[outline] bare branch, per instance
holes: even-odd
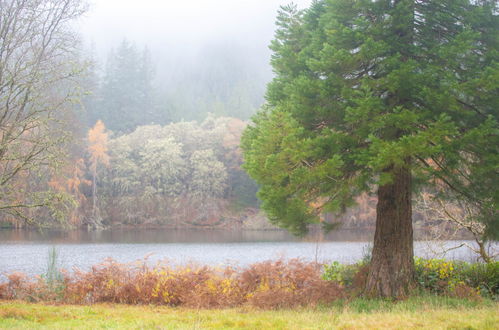
[[[86,8],[82,0],[60,0],[56,1],[34,0],[0,0],[0,212],[26,221],[30,218],[22,211],[50,206],[58,198],[48,193],[43,201],[37,201],[36,195],[50,188],[46,186],[31,187],[27,182],[39,182],[40,175],[45,175],[57,167],[61,160],[62,150],[66,135],[58,128],[55,118],[60,117],[57,113],[69,109],[76,87],[70,80],[78,71],[74,67],[73,53],[77,46],[77,39],[68,24],[83,13]]]

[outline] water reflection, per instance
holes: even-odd
[[[257,231],[253,230],[241,231],[213,230],[179,230],[157,229],[124,229],[122,230],[89,231],[79,230],[64,231],[50,230],[0,230],[0,243],[31,243],[42,242],[58,244],[115,243],[128,243],[132,244],[151,243],[225,243],[248,242],[305,242],[326,241],[351,241],[364,242],[372,240],[373,231],[336,230],[325,235],[320,232],[313,232],[302,238],[296,237],[285,231]]]

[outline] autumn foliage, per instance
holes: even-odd
[[[268,261],[254,264],[245,268],[230,267],[218,268],[196,265],[174,267],[163,262],[151,267],[145,260],[128,264],[122,264],[109,259],[87,271],[76,270],[72,273],[66,273],[59,292],[49,295],[48,284],[41,278],[34,281],[19,273],[11,274],[7,283],[0,284],[0,299],[19,299],[41,301],[60,301],[65,303],[86,304],[100,303],[145,304],[180,306],[195,308],[220,308],[240,306],[244,305],[268,309],[301,306],[311,306],[332,301],[344,297],[343,289],[339,284],[322,279],[320,265],[295,259],[287,261]]]
[[[98,174],[97,170],[99,163],[105,166],[109,166],[109,162],[110,158],[108,154],[108,133],[105,132],[106,129],[104,123],[100,120],[98,120],[93,128],[88,131],[88,146],[87,150],[89,154],[90,168],[92,179],[92,218],[91,222],[93,226],[97,228],[102,226],[100,216],[97,207],[97,186]]]
[[[93,174],[96,172],[98,164],[109,165],[109,160],[107,143],[108,141],[108,133],[105,132],[106,129],[104,123],[100,120],[98,120],[93,128],[88,131],[88,151],[90,155],[90,168]]]

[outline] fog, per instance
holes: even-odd
[[[200,0],[170,1],[144,0],[94,0],[89,3],[89,10],[77,23],[83,46],[97,64],[94,75],[101,80],[90,84],[97,87],[93,91],[94,99],[87,102],[87,121],[90,126],[98,119],[106,120],[108,126],[118,131],[124,131],[141,124],[156,123],[165,124],[169,122],[183,120],[203,120],[209,112],[219,116],[229,116],[247,119],[263,104],[266,85],[272,78],[272,71],[269,63],[271,54],[268,47],[274,35],[276,15],[280,6],[289,4],[288,0],[235,1],[227,0],[204,1]],[[142,77],[151,76],[149,91],[141,90],[140,95],[148,94],[148,100],[127,100],[111,95],[106,91],[114,90],[123,95],[133,93],[133,88],[125,89],[128,80],[117,81],[116,77],[130,76],[127,80],[135,79],[131,73],[119,72],[119,68],[129,67],[131,62],[141,62],[134,64],[139,68],[147,65],[152,73],[142,72]],[[118,105],[136,103],[135,109],[128,109],[130,119],[136,112],[149,113],[148,117],[142,120],[134,120],[125,128],[116,123],[122,119],[107,112],[123,113],[123,107]],[[300,8],[306,8],[313,0],[301,0],[293,2]],[[142,57],[147,47],[149,59]],[[110,86],[110,81],[114,81],[115,86]],[[137,86],[145,85],[142,80]]]
[[[94,45],[99,56],[105,56],[106,52],[125,38],[140,45],[147,45],[154,52],[157,61],[161,62],[163,56],[170,57],[175,56],[180,57],[193,56],[207,45],[223,43],[233,43],[252,50],[247,56],[263,56],[267,61],[269,53],[267,47],[273,35],[275,18],[279,6],[289,4],[289,0],[214,0],[210,1],[202,0],[167,1],[153,0],[92,0],[90,4],[88,13],[80,20],[80,27],[85,43]],[[312,0],[297,0],[293,1],[300,8],[308,6]]]
[[[149,46],[156,55],[158,51],[163,55],[192,56],[206,45],[224,42],[231,42],[242,45],[256,52],[247,55],[251,56],[255,54],[268,55],[267,47],[273,35],[275,18],[279,6],[289,4],[289,0],[210,0],[186,0],[182,1],[162,0],[92,0],[90,4],[88,13],[80,20],[80,28],[84,39],[87,44],[93,44],[100,56],[104,56],[110,47],[116,46],[121,40],[125,38],[136,43]],[[300,8],[308,6],[312,0],[297,0],[293,1]],[[160,59],[160,53],[156,56]]]

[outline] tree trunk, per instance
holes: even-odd
[[[92,215],[95,219],[96,213],[96,170],[93,171],[92,188]]]
[[[401,298],[406,297],[413,285],[414,275],[413,246],[412,212],[411,195],[411,183],[412,179],[410,168],[397,168],[392,166],[383,171],[392,175],[392,181],[378,188],[378,193],[376,228],[371,262],[365,290],[366,297],[384,297]]]
[[[102,230],[103,228],[101,216],[97,205],[97,189],[96,185],[98,179],[96,170],[95,168],[93,172],[92,191],[92,214],[91,223],[92,229],[98,230]]]
[[[476,235],[475,236],[475,240],[479,247],[479,254],[485,263],[490,263],[494,261],[493,257],[488,253],[485,244],[486,244],[484,240]]]

